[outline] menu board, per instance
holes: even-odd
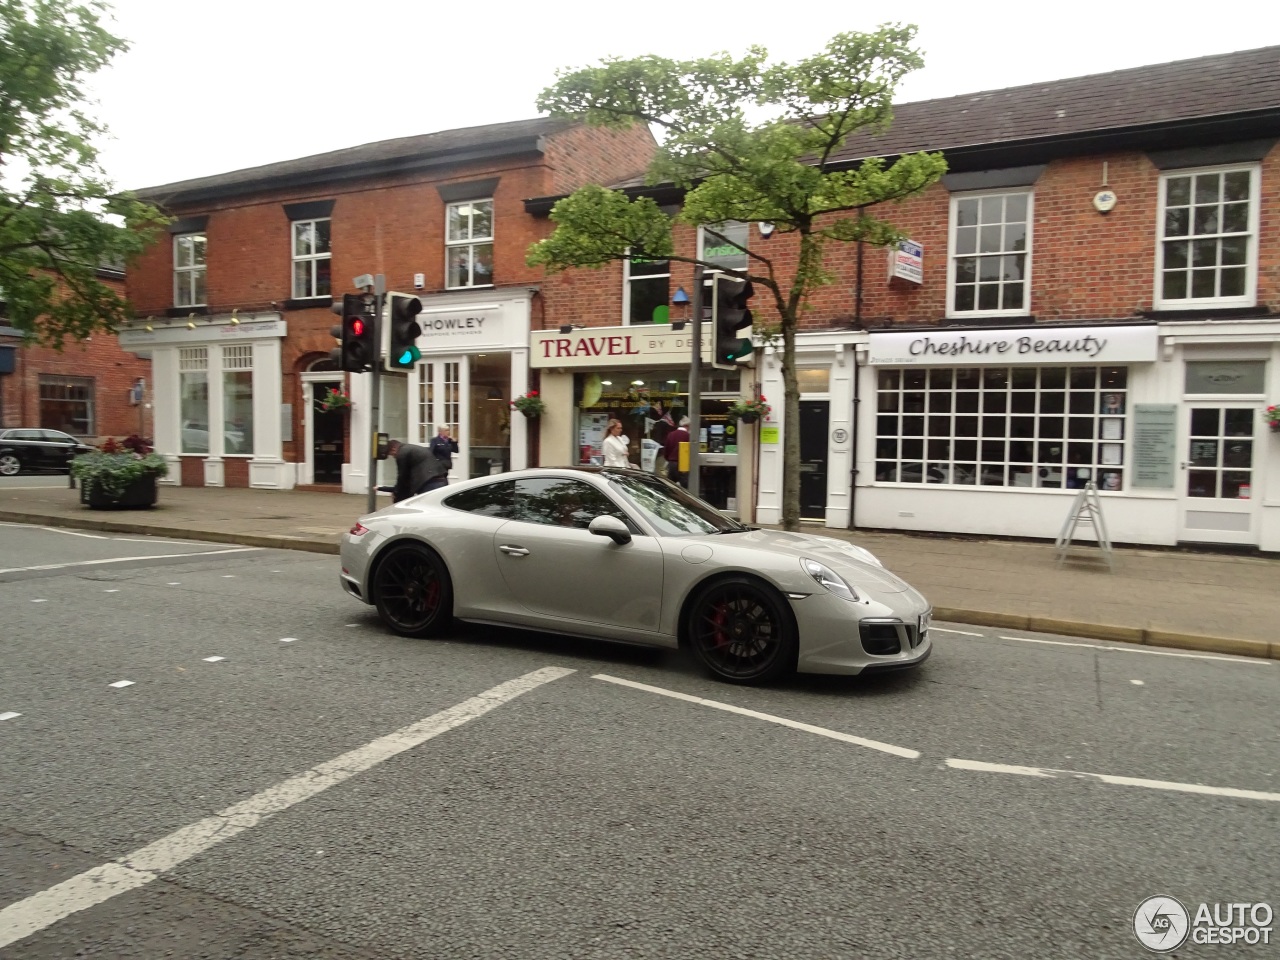
[[[1177,417],[1178,406],[1174,404],[1135,404],[1133,415],[1133,464],[1130,481],[1132,487],[1169,490],[1175,487],[1175,472]]]

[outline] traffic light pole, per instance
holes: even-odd
[[[380,369],[382,365],[381,350],[381,325],[383,321],[383,310],[385,298],[385,276],[381,274],[375,276],[372,291],[374,298],[375,313],[373,342],[374,348],[374,360],[372,364],[369,467],[368,472],[367,508],[370,513],[377,511],[377,463],[378,435],[380,428]],[[366,286],[366,293],[371,290]]]
[[[689,468],[687,489],[695,496],[700,496],[700,467],[699,463],[700,441],[701,377],[702,355],[702,319],[704,284],[703,267],[695,264],[692,303],[692,349],[689,385]]]

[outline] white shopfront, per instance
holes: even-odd
[[[1244,320],[870,332],[865,346],[855,345],[860,396],[852,516],[857,527],[1055,538],[1079,490],[1091,481],[1099,488],[1109,534],[1114,542],[1161,544],[1184,542],[1235,544],[1280,551],[1280,434],[1270,433],[1262,413],[1280,394],[1280,322]]]
[[[456,480],[527,467],[528,427],[524,417],[511,415],[510,400],[528,390],[530,307],[536,288],[519,288],[458,291],[419,297],[423,307],[418,319],[423,332],[417,342],[423,358],[410,372],[381,374],[380,430],[395,438],[423,444],[436,434],[436,425],[448,424],[459,446],[449,479]],[[351,377],[354,406],[351,425],[351,450],[370,450],[370,375]],[[365,493],[367,482],[367,461],[356,455],[344,469],[344,491]],[[379,483],[391,484],[395,478],[394,464],[388,461],[382,463]]]

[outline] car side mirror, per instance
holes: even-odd
[[[599,536],[607,536],[619,545],[628,543],[632,540],[631,532],[622,521],[615,517],[607,515],[600,515],[591,520],[587,530],[592,534]]]

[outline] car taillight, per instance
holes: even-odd
[[[359,522],[355,522],[357,523],[350,529],[349,533],[353,536],[360,536],[368,532],[369,528],[366,527]]]

